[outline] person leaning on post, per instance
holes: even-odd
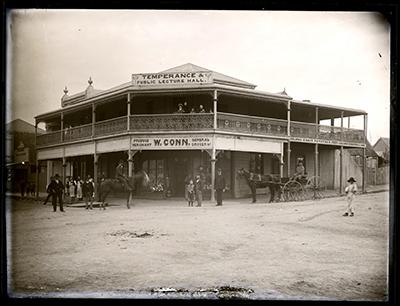
[[[216,177],[215,178],[215,184],[216,198],[217,202],[216,206],[222,206],[222,196],[223,192],[225,192],[226,185],[225,180],[222,174],[222,169],[220,168],[218,168]]]

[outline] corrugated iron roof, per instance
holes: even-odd
[[[204,72],[202,71],[212,72],[214,77],[214,81],[221,81],[224,83],[236,84],[240,86],[243,86],[251,88],[255,88],[257,86],[255,85],[245,81],[240,80],[212,70],[195,65],[191,63],[187,63],[182,65],[171,68],[160,72],[161,73],[182,72]]]

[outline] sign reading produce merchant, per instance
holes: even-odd
[[[209,84],[213,83],[212,72],[207,71],[205,72],[180,72],[160,73],[138,74],[132,74],[132,81],[134,86],[151,86],[174,85],[190,85]]]
[[[174,150],[181,149],[185,150],[200,149],[212,149],[212,137],[208,136],[155,136],[153,137],[147,137],[133,138],[131,141],[131,148],[134,150]]]

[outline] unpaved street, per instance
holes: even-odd
[[[205,291],[224,286],[249,290],[249,298],[313,298],[357,300],[384,300],[387,294],[388,232],[388,192],[357,196],[355,203],[356,217],[342,217],[346,205],[345,198],[331,198],[322,200],[290,203],[250,204],[248,199],[225,201],[223,207],[216,207],[211,203],[205,203],[204,207],[187,207],[185,202],[140,200],[130,211],[123,205],[111,206],[106,211],[67,207],[65,213],[53,212],[51,206],[31,201],[13,201],[9,210],[9,263],[10,289],[15,297],[27,294],[36,296],[49,295],[67,296],[72,293],[82,297],[96,293],[133,297],[139,293],[150,294],[155,288],[169,288],[183,292]]]

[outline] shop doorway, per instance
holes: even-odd
[[[184,196],[185,192],[185,179],[187,175],[191,174],[191,169],[192,159],[187,153],[183,152],[179,152],[171,161],[172,166],[170,169],[173,174],[171,180],[173,188],[173,195],[179,197]]]

